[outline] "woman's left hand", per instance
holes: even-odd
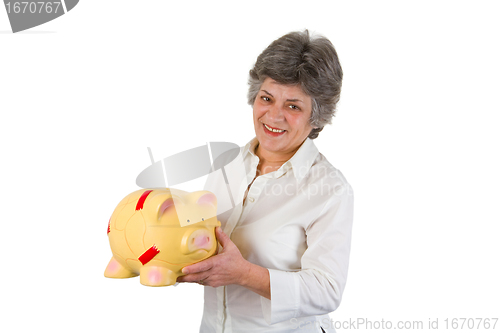
[[[244,279],[248,274],[251,268],[251,263],[243,258],[238,248],[222,230],[219,226],[215,231],[217,238],[223,249],[220,253],[198,263],[184,267],[182,271],[185,275],[177,278],[177,282],[195,282],[212,287],[216,287],[234,284],[244,285]]]

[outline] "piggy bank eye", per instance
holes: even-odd
[[[188,218],[187,222],[190,223],[190,220]],[[203,221],[204,221],[204,218],[200,219]]]

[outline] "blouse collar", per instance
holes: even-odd
[[[292,157],[287,161],[277,170],[265,175],[268,175],[274,178],[278,178],[284,175],[291,169],[298,183],[306,176],[319,153],[317,148],[312,139],[307,138]],[[249,153],[252,157],[251,159],[259,159],[255,153],[255,149],[258,143],[256,136],[243,147],[242,154],[243,159],[245,159]]]

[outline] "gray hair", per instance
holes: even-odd
[[[270,78],[281,84],[292,85],[300,84],[303,91],[312,98],[312,110],[309,122],[313,128],[308,137],[315,140],[326,124],[330,124],[336,110],[336,106],[340,98],[343,73],[336,51],[332,44],[327,38],[320,36],[310,36],[307,29],[303,32],[291,32],[274,41],[259,55],[253,68],[249,73],[249,79],[248,104],[253,105],[262,84],[266,78]]]

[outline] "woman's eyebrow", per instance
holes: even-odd
[[[272,97],[274,97],[272,94],[267,91],[263,89],[260,91],[262,91],[271,96]]]
[[[298,99],[288,99],[285,101],[292,102],[298,102],[305,103],[302,100]],[[260,90],[271,96],[271,97],[275,97],[273,95],[264,89]]]

